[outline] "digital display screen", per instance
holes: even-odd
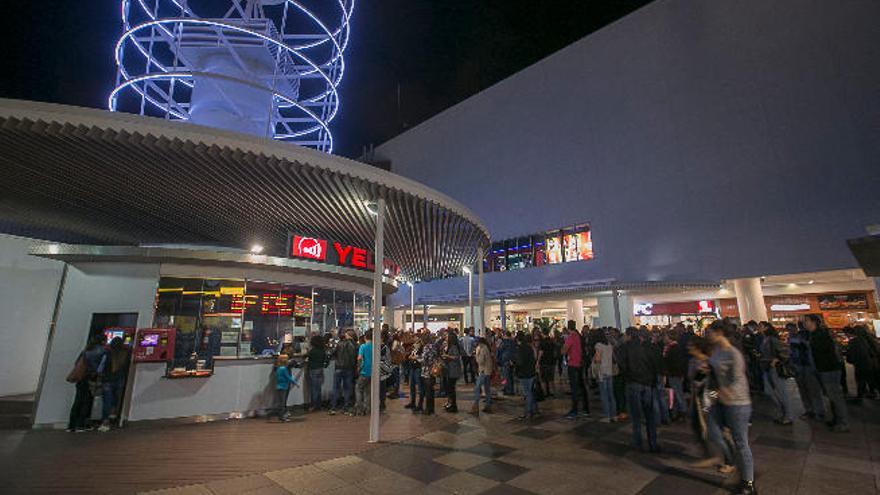
[[[142,334],[140,344],[139,342],[140,347],[154,347],[158,345],[160,335],[157,333],[145,333],[147,334]]]
[[[556,236],[548,236],[546,239],[546,245],[545,249],[546,253],[546,262],[549,264],[555,264],[563,262],[562,253],[562,249],[560,237]]]
[[[105,343],[109,344],[113,339],[118,337],[125,340],[125,331],[121,329],[108,329],[104,331]]]

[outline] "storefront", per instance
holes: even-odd
[[[296,355],[296,342],[349,329],[361,332],[379,327],[383,297],[395,292],[400,281],[413,282],[451,276],[481,260],[489,245],[488,230],[465,206],[421,184],[362,163],[282,143],[196,126],[66,106],[4,100],[0,105],[0,135],[8,154],[4,204],[14,206],[0,212],[2,233],[30,240],[26,243],[7,243],[58,269],[58,279],[37,310],[44,320],[26,329],[46,342],[30,360],[42,363],[36,394],[35,427],[64,427],[73,403],[74,387],[65,379],[91,337],[100,337],[104,343],[118,337],[134,351],[120,416],[127,421],[179,418],[216,419],[261,414],[272,406],[272,370],[278,355]],[[0,281],[6,290],[19,286],[19,272],[7,271]],[[302,403],[303,387],[291,391],[290,404]]]
[[[700,300],[696,301],[657,303],[634,303],[634,314],[637,324],[652,326],[668,326],[680,323],[685,325],[689,325],[697,329],[704,328],[718,317],[715,302],[711,300]]]
[[[770,321],[776,326],[783,326],[789,323],[797,323],[805,314],[819,314],[830,328],[839,329],[858,324],[871,324],[878,319],[878,312],[872,291],[847,291],[812,294],[801,294],[766,296],[764,299]],[[740,318],[735,299],[719,299],[720,316],[725,317]]]

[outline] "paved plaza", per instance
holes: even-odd
[[[496,413],[477,418],[465,413],[432,417],[414,416],[402,407],[407,400],[391,401],[383,422],[383,444],[367,444],[367,418],[331,417],[323,413],[300,416],[289,425],[258,419],[197,425],[139,426],[107,434],[36,431],[3,433],[0,473],[6,484],[2,493],[144,493],[170,495],[281,494],[383,494],[387,493],[472,494],[666,494],[711,495],[728,493],[738,479],[689,466],[701,452],[686,422],[660,428],[661,455],[646,454],[631,448],[629,423],[607,424],[592,420],[569,421],[561,418],[567,409],[566,397],[541,403],[542,417],[526,425],[514,418],[520,413],[521,398],[513,397],[496,402]],[[852,433],[832,434],[822,426],[801,421],[787,427],[773,424],[761,398],[751,431],[759,488],[762,494],[880,494],[880,403],[851,403]],[[463,387],[458,396],[468,397]]]

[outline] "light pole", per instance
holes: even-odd
[[[384,231],[385,201],[381,197],[376,203],[366,203],[367,210],[376,217],[376,230],[374,255],[373,304],[372,353],[370,403],[370,420],[369,443],[375,443],[379,442],[380,406],[380,379],[381,321],[382,295],[382,282],[384,271]]]
[[[474,315],[473,292],[473,270],[468,266],[463,267],[463,271],[468,277],[468,307],[470,322],[469,320],[470,326],[474,326]]]
[[[479,327],[476,328],[476,335],[480,336],[484,336],[484,331],[486,327],[485,318],[486,317],[485,304],[484,276],[483,259],[483,252],[482,248],[478,248],[477,264],[478,272],[478,295],[479,317]]]
[[[415,316],[414,293],[414,285],[412,282],[408,282],[410,290],[410,298],[411,302],[410,309],[411,325],[412,331],[414,334],[416,330],[415,323]]]

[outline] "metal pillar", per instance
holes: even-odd
[[[477,265],[478,271],[478,299],[479,311],[478,326],[476,328],[476,335],[484,336],[484,331],[486,326],[485,321],[486,310],[485,305],[484,274],[482,249],[478,249],[478,254]]]
[[[621,325],[621,314],[619,304],[619,292],[616,288],[612,292],[612,299],[614,311],[615,324],[615,328],[622,330],[624,329]]]
[[[468,278],[468,300],[469,322],[469,327],[475,327],[475,322],[474,318],[475,314],[474,310],[473,291],[473,269],[468,268],[467,272]]]
[[[373,290],[373,302],[372,357],[370,403],[370,422],[369,443],[375,443],[379,441],[380,407],[380,366],[381,334],[382,282],[384,271],[384,231],[385,201],[381,197],[377,202],[376,223],[375,251]]]
[[[423,306],[423,327],[427,329],[428,325],[429,306],[426,304],[424,305]]]
[[[410,290],[411,294],[410,301],[411,303],[410,308],[411,328],[414,334],[416,330],[415,323],[415,308],[414,287],[414,283],[409,283]]]
[[[503,332],[507,331],[506,303],[506,302],[503,296],[500,300],[500,309],[501,327]]]

